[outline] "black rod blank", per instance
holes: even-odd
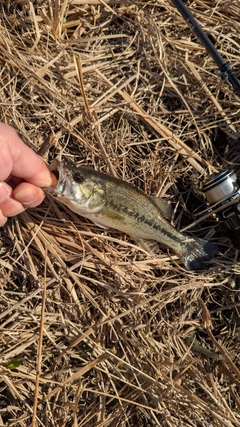
[[[181,0],[171,0],[190,27],[205,47],[208,52],[211,56],[219,68],[222,76],[224,76],[229,85],[233,87],[238,93],[240,96],[240,82],[230,67],[225,61],[213,44],[209,38],[204,32],[190,12]]]

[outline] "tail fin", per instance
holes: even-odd
[[[205,240],[198,238],[194,238],[194,241],[187,243],[186,247],[181,255],[181,259],[185,266],[189,270],[200,270],[204,268],[204,261],[208,261],[212,259],[218,251],[217,246]]]

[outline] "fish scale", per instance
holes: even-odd
[[[136,187],[124,181],[109,175],[84,166],[76,167],[74,163],[63,161],[62,162],[55,160],[50,167],[51,171],[56,175],[58,181],[54,187],[45,188],[46,191],[61,202],[69,207],[73,211],[91,220],[98,225],[105,228],[114,228],[120,231],[128,234],[137,241],[156,241],[172,249],[180,258],[187,269],[197,270],[204,268],[204,262],[213,258],[217,251],[217,247],[208,241],[195,237],[190,237],[176,230],[167,219],[169,216],[169,210],[166,205],[166,201],[162,199],[149,196]]]
[[[114,192],[116,183],[119,189],[118,182],[108,183],[106,185],[106,202],[100,213],[98,215],[107,219],[109,227],[116,228],[134,237],[156,240],[176,250],[176,241],[179,246],[183,246],[181,242],[187,238],[175,230],[168,221],[167,222],[158,206],[147,196],[139,190],[125,183],[120,190],[118,196]],[[116,224],[114,218],[114,212],[118,212],[121,218]],[[118,203],[117,198],[118,197],[126,203]],[[169,239],[169,244],[166,243],[166,239]],[[171,247],[171,241],[175,246]],[[112,218],[111,224],[110,226],[110,218]],[[128,195],[130,191],[131,196]]]

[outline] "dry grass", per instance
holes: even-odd
[[[165,249],[154,259],[133,244],[130,238],[115,231],[105,232],[48,198],[42,205],[12,219],[1,231],[1,275],[0,426],[84,427],[123,426],[203,427],[240,426],[239,397],[240,376],[238,371],[240,348],[239,315],[239,272],[238,255],[225,236],[223,227],[210,218],[195,223],[189,230],[196,235],[209,237],[219,245],[220,254],[205,273],[186,272],[175,255]],[[194,209],[204,210],[204,200],[197,190],[207,173],[222,168],[234,168],[239,173],[239,99],[227,84],[214,74],[216,66],[169,1],[161,0],[130,2],[95,0],[50,1],[0,1],[0,80],[1,120],[14,126],[26,143],[38,150],[44,142],[51,145],[45,156],[46,161],[61,156],[107,171],[135,184],[148,193],[171,196],[174,208],[173,222],[179,230],[195,222]],[[205,31],[211,34],[216,46],[239,75],[239,1],[197,0],[189,5]],[[14,360],[19,366],[11,370],[8,365]]]

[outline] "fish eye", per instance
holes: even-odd
[[[84,179],[84,175],[80,172],[76,172],[75,174],[74,172],[73,178],[76,183],[82,183]]]

